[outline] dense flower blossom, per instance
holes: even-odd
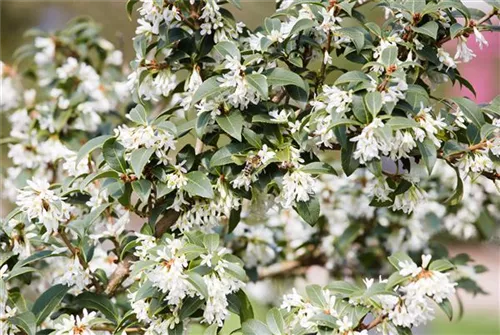
[[[57,231],[60,224],[68,220],[70,217],[71,206],[65,202],[62,198],[57,195],[55,191],[50,189],[50,184],[44,180],[33,180],[31,181],[27,181],[28,185],[27,187],[19,191],[16,203],[27,215],[32,220],[37,220],[44,225],[46,229],[45,238],[48,238],[52,233]]]

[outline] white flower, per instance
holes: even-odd
[[[422,268],[417,266],[413,261],[405,260],[407,261],[401,261],[397,264],[401,269],[400,268],[399,274],[403,276],[407,276],[411,275],[412,277],[416,277],[422,270]]]
[[[445,67],[446,65],[446,70],[450,69],[451,68],[456,68],[456,64],[454,60],[450,55],[448,52],[447,52],[442,48],[438,48],[438,50],[437,54],[438,58],[441,63],[439,67],[440,70],[444,64]]]
[[[288,118],[290,114],[290,112],[288,112],[285,110],[284,109],[280,111],[277,109],[270,111],[269,114],[273,120],[274,121],[280,123],[284,123],[288,122]]]
[[[55,50],[56,46],[54,40],[48,36],[48,38],[42,37],[36,37],[34,42],[36,49],[40,49],[35,55],[35,61],[37,65],[43,65],[50,64],[53,60],[55,56]]]
[[[276,156],[276,153],[270,150],[269,149],[267,145],[268,144],[264,144],[257,154],[260,158],[261,159],[261,163],[264,165],[270,160]]]
[[[283,184],[280,196],[279,196],[281,204],[285,208],[290,208],[294,202],[299,201],[305,202],[309,200],[311,195],[315,193],[315,190],[314,190],[316,183],[315,179],[308,173],[303,172],[299,170],[296,170],[292,172],[287,172],[283,178]]]
[[[251,183],[256,180],[257,177],[254,175],[249,175],[242,173],[235,178],[235,179],[231,181],[231,183],[235,188],[239,189],[240,188],[244,188],[247,192],[251,187]]]
[[[354,153],[354,158],[359,160],[363,164],[375,158],[380,158],[379,154],[379,150],[387,150],[389,147],[384,138],[378,135],[376,131],[379,129],[386,127],[379,118],[374,118],[372,122],[363,129],[361,134],[350,139],[352,142],[356,142],[356,150]]]
[[[166,177],[166,182],[168,187],[172,189],[181,189],[185,186],[187,185],[187,181],[188,181],[187,177],[185,175],[187,172],[186,168],[182,167],[185,163],[185,161],[184,161],[177,165],[174,165],[175,172],[167,174]]]
[[[56,282],[70,287],[74,286],[74,290],[77,292],[82,292],[91,282],[89,269],[84,269],[76,256],[71,259],[70,263],[66,266],[62,275],[57,278]]]
[[[425,269],[427,268],[432,258],[432,255],[426,255],[424,253],[421,257],[422,261],[422,268]]]
[[[394,200],[394,204],[390,207],[394,210],[401,210],[405,213],[410,213],[426,198],[427,194],[425,191],[413,185],[410,189],[403,193],[396,196]]]
[[[484,37],[479,31],[475,25],[473,29],[476,41],[479,45],[480,49],[482,49],[484,44],[485,45],[487,46],[489,45],[487,40]]]
[[[397,130],[395,135],[392,139],[391,144],[391,150],[390,157],[393,159],[398,159],[404,157],[409,157],[408,155],[412,149],[416,147],[417,145],[411,133],[406,131]]]
[[[467,47],[467,40],[468,39],[463,36],[459,36],[461,37],[458,37],[457,50],[455,56],[454,55],[455,60],[457,59],[461,59],[462,61],[466,63],[470,61],[476,56],[473,52],[472,50]]]
[[[339,331],[343,333],[344,332],[346,332],[352,329],[353,325],[352,320],[351,322],[348,316],[344,316],[343,319],[338,319],[336,322],[336,323],[339,327]]]
[[[153,85],[158,91],[161,94],[165,97],[168,97],[173,90],[174,90],[177,85],[177,79],[175,73],[173,73],[169,70],[161,70],[156,76],[153,81]]]
[[[440,147],[441,141],[435,136],[438,132],[446,127],[446,123],[445,123],[443,118],[439,115],[434,119],[431,113],[433,107],[428,107],[426,108],[422,105],[419,112],[415,118],[420,125],[425,131],[428,138],[432,140],[436,147]],[[424,138],[422,137],[423,133],[419,133],[415,130],[416,137],[418,141],[422,142]]]
[[[313,101],[311,103],[315,110],[325,110],[330,113],[334,111],[339,114],[343,114],[350,110],[350,105],[352,102],[353,91],[344,91],[334,86],[323,85],[322,89],[322,93]]]
[[[91,330],[92,323],[96,318],[96,312],[88,313],[87,309],[83,309],[83,315],[81,318],[78,314],[77,316],[72,315],[68,318],[69,317],[62,319],[62,323],[57,323],[55,326],[55,331],[54,335],[97,335]]]
[[[16,203],[24,213],[25,212],[30,220],[36,219],[45,226],[47,231],[44,235],[45,239],[53,233],[58,230],[59,224],[70,219],[70,214],[71,206],[65,202],[52,190],[50,188],[50,184],[46,181],[41,179],[27,180],[28,186],[18,192]]]

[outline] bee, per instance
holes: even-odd
[[[262,161],[260,156],[258,155],[253,155],[251,158],[247,159],[243,172],[244,175],[248,177],[249,176],[253,173],[254,170],[260,166]]]

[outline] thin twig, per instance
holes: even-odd
[[[80,250],[76,247],[73,246],[63,227],[63,228],[59,229],[59,235],[64,243],[66,245],[73,255],[73,256],[78,258],[79,262],[84,269],[86,270],[88,269],[90,274],[90,278],[94,287],[95,287],[96,291],[96,293],[99,293],[103,291],[99,282],[95,277],[91,270],[90,272],[89,266],[83,255]]]

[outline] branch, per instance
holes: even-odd
[[[274,264],[268,267],[259,269],[258,272],[258,276],[259,280],[265,279],[267,278],[274,277],[286,274],[288,272],[295,270],[301,266],[301,262],[297,260],[292,260],[294,261],[287,261],[280,263]]]
[[[113,296],[116,291],[123,282],[130,274],[130,269],[132,262],[136,257],[130,254],[125,257],[121,262],[119,262],[117,267],[111,276],[107,286],[105,290],[105,294],[109,296]]]
[[[475,25],[480,25],[492,18],[494,16],[498,14],[498,9],[494,8],[491,12],[487,14],[476,22]],[[451,40],[451,36],[447,35],[441,39],[435,44],[439,47],[440,47],[445,43]],[[465,28],[467,29],[465,30],[456,36],[457,37],[462,35],[465,33],[470,33],[472,27],[470,26]]]
[[[66,229],[63,227],[59,229],[59,235],[69,250],[70,250],[74,257],[77,257],[81,265],[85,270],[89,270],[90,276],[92,283],[96,290],[96,293],[100,293],[102,290],[101,286],[99,282],[95,277],[93,273],[90,270],[87,262],[81,252],[78,248],[73,246],[64,229]]]

